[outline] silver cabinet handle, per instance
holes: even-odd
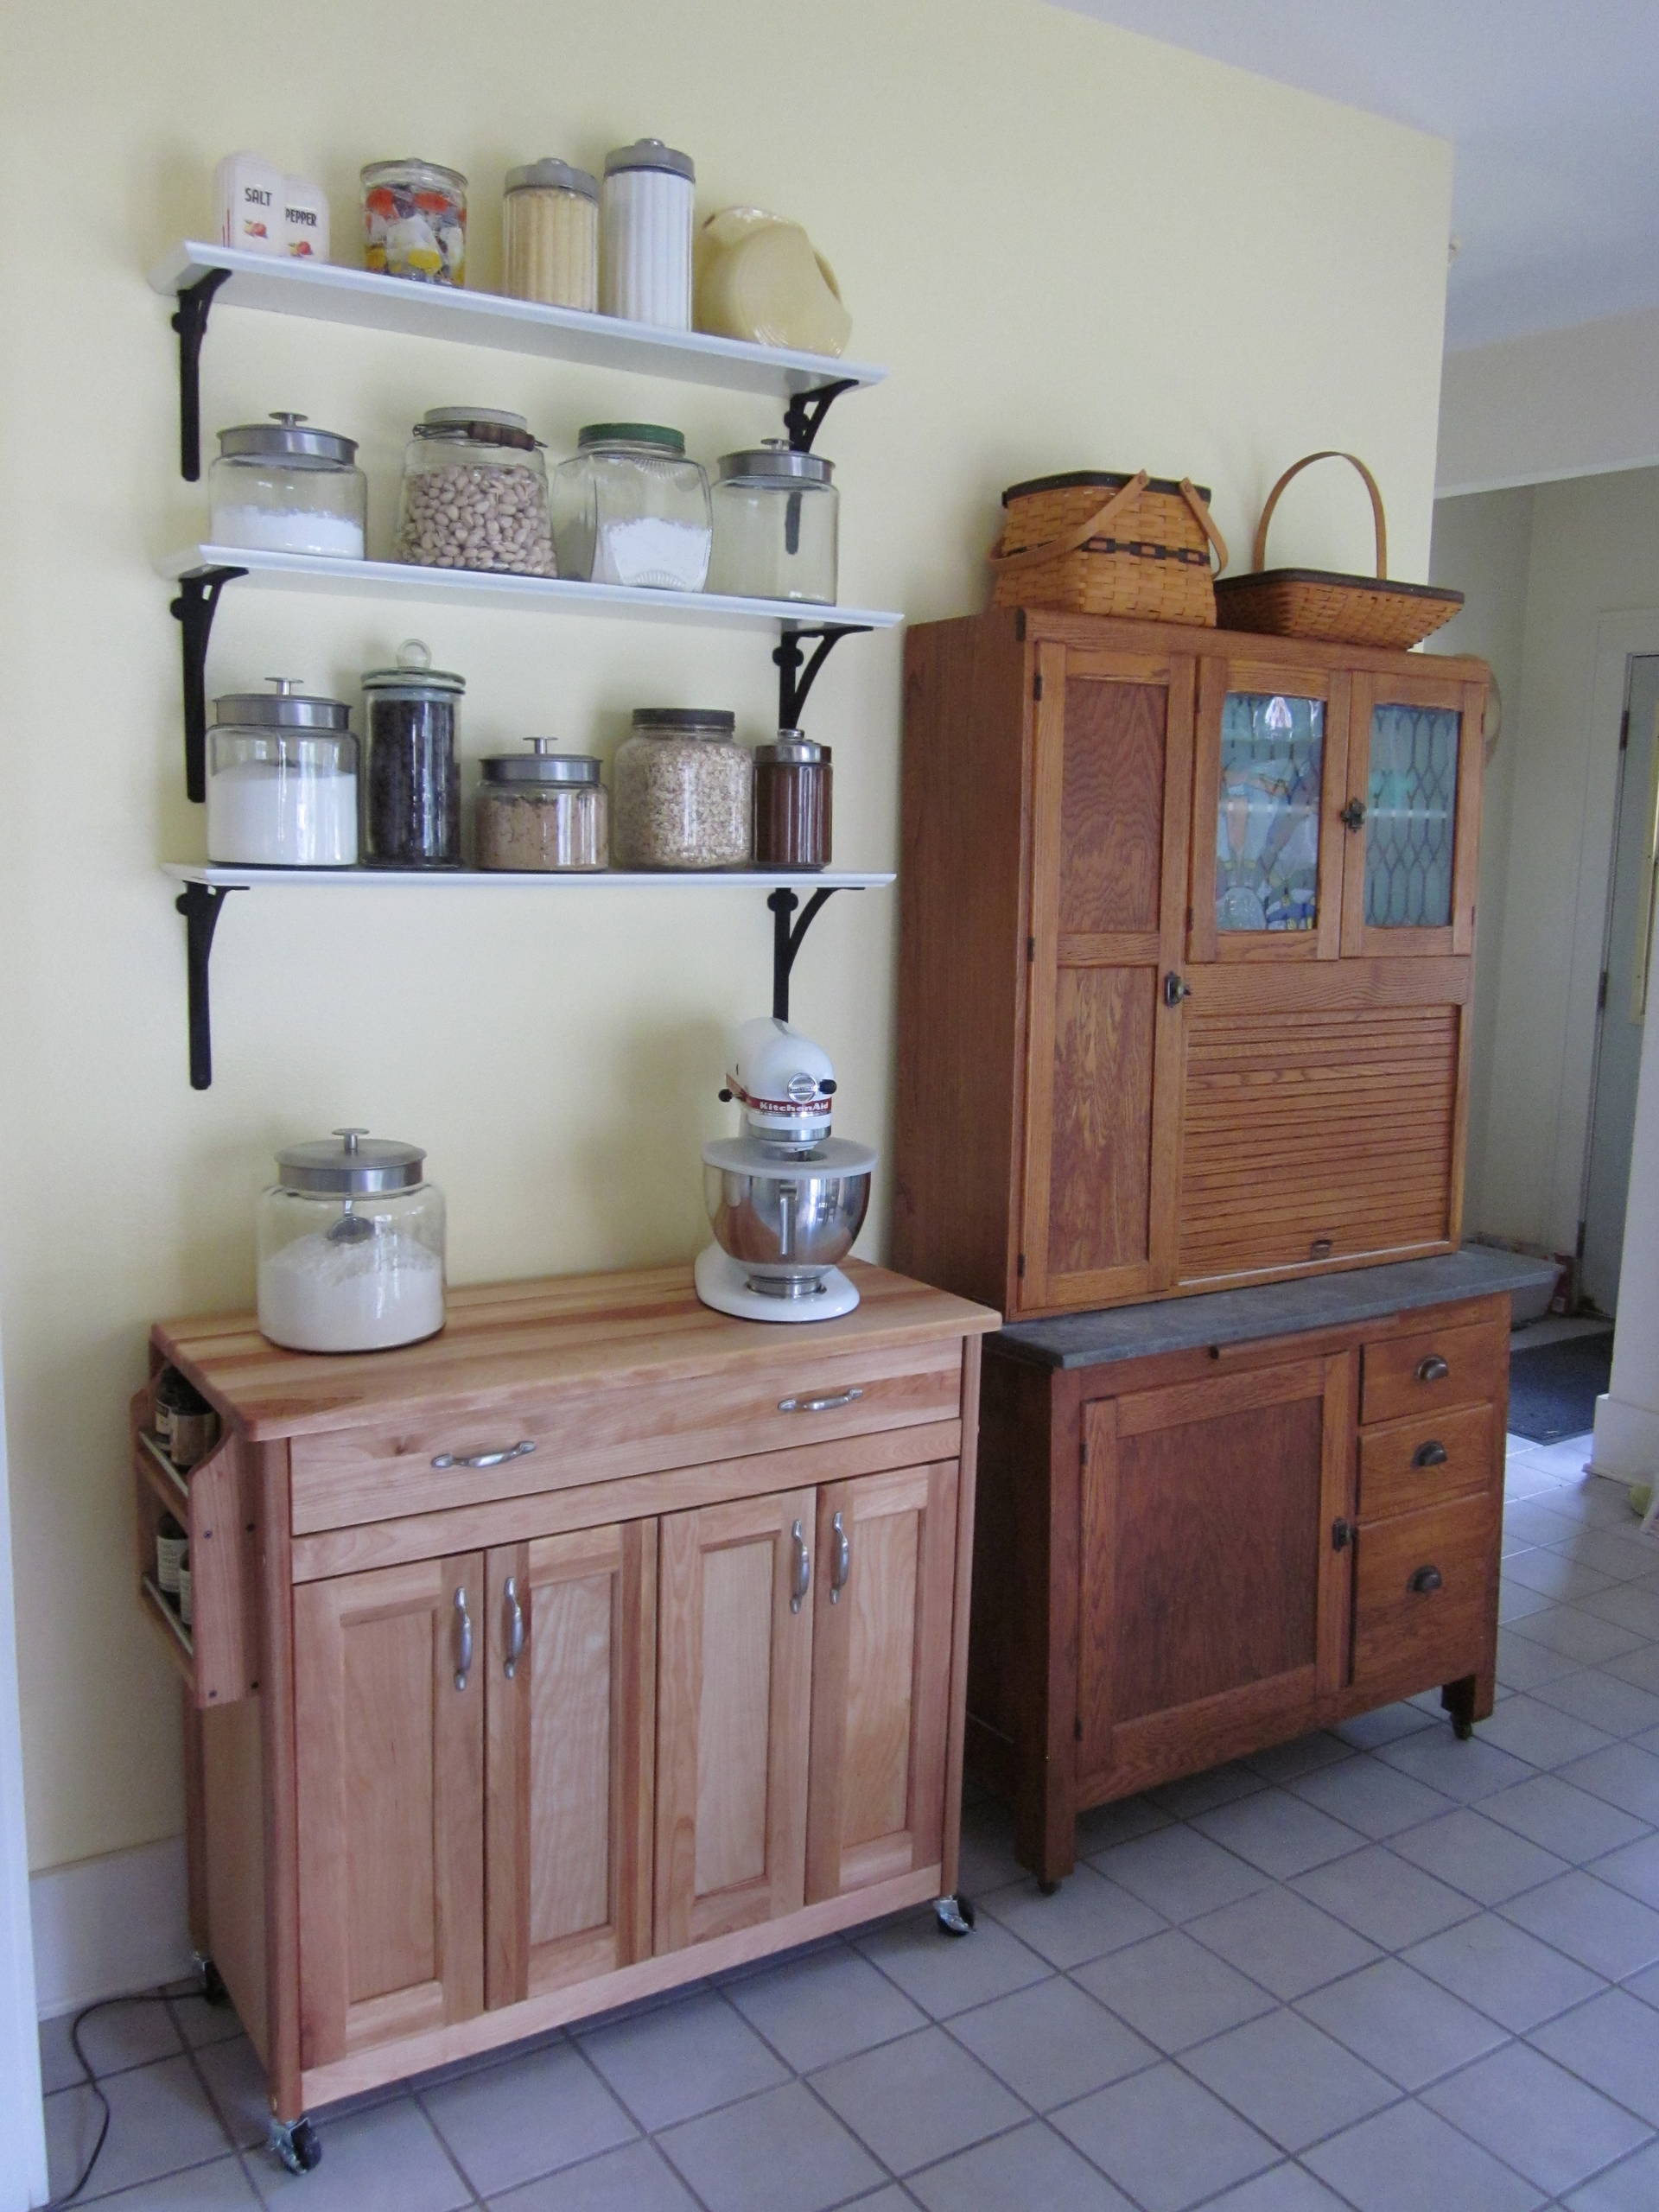
[[[455,1662],[454,1688],[462,1692],[467,1688],[474,1656],[474,1633],[465,1586],[457,1586],[454,1600]]]
[[[830,1601],[833,1605],[838,1603],[839,1595],[849,1578],[851,1560],[850,1540],[845,1527],[842,1512],[837,1511],[832,1519],[833,1548]]]
[[[509,1681],[515,1678],[518,1662],[523,1654],[525,1639],[524,1619],[515,1577],[509,1577],[505,1584],[504,1599],[506,1619],[505,1632],[505,1675]]]
[[[490,1452],[469,1455],[442,1453],[432,1459],[430,1465],[435,1470],[442,1471],[458,1466],[482,1469],[493,1467],[533,1452],[537,1446],[533,1440],[523,1440],[510,1446]]]
[[[866,1392],[862,1386],[854,1386],[841,1393],[815,1397],[791,1397],[778,1402],[778,1410],[781,1413],[817,1413],[842,1408],[862,1398]]]
[[[810,1557],[801,1520],[797,1519],[792,1525],[791,1538],[794,1548],[794,1557],[791,1602],[791,1613],[798,1613],[810,1588]]]

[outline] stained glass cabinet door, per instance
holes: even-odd
[[[1466,954],[1472,950],[1475,905],[1475,859],[1479,805],[1484,686],[1425,677],[1363,676],[1354,677],[1345,808],[1342,950],[1345,956]]]

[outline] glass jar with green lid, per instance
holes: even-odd
[[[535,737],[524,741],[533,749],[530,753],[484,756],[475,806],[476,858],[480,869],[537,872],[604,870],[608,860],[608,801],[596,757],[556,753],[552,739]]]
[[[686,455],[683,434],[670,427],[638,423],[587,425],[579,434],[577,453],[554,469],[551,486],[553,532],[559,574],[567,578],[628,587],[701,592],[707,579],[712,536],[709,487],[702,466]]]

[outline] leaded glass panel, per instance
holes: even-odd
[[[1451,921],[1460,714],[1454,709],[1385,703],[1376,705],[1372,716],[1366,823],[1365,922],[1374,927],[1445,927]]]
[[[1229,692],[1222,714],[1217,818],[1216,924],[1221,931],[1306,931],[1316,920],[1325,704],[1318,699]]]

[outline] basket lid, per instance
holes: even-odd
[[[1005,508],[1011,500],[1024,495],[1079,487],[1118,490],[1133,480],[1135,472],[1072,471],[1030,480],[1009,486],[1001,497]],[[1147,479],[1147,490],[1162,494],[1180,497],[1183,489],[1179,480]],[[1196,483],[1192,488],[1207,506],[1211,498],[1211,488]]]

